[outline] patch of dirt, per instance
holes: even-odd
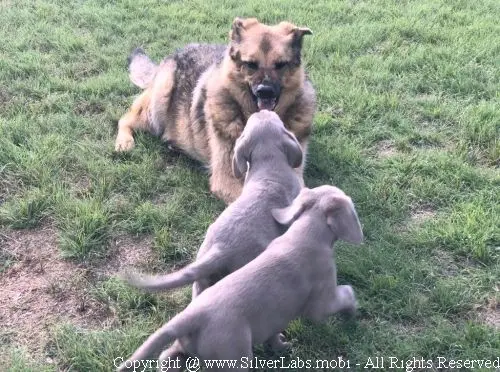
[[[92,300],[87,292],[88,284],[91,279],[90,273],[85,268],[64,260],[60,256],[57,248],[55,231],[50,226],[38,229],[1,232],[4,239],[2,250],[11,256],[13,263],[0,275],[0,288],[2,288],[2,301],[0,305],[0,332],[3,339],[11,340],[27,346],[32,351],[38,351],[44,346],[50,327],[59,321],[69,321],[74,324],[86,327],[96,324],[109,316],[106,309],[100,304]]]
[[[413,223],[421,223],[430,219],[434,218],[437,214],[435,210],[430,207],[425,207],[414,210],[411,214],[410,218]]]
[[[72,185],[72,190],[77,198],[81,198],[86,196],[89,195],[91,188],[91,180],[86,176],[80,176]]]
[[[138,268],[146,268],[155,256],[151,248],[153,239],[152,237],[133,237],[129,235],[124,235],[114,238],[112,241],[110,249],[110,254],[107,260],[100,263],[96,266],[96,272],[107,277],[113,276],[121,272],[122,270],[133,267]]]
[[[497,296],[489,300],[487,306],[480,311],[480,317],[483,322],[492,327],[500,331],[500,288],[498,285],[495,289],[497,294]]]
[[[398,233],[406,233],[410,231],[414,228],[423,223],[435,217],[437,213],[432,207],[428,206],[418,206],[420,207],[411,208],[410,215],[409,219],[399,224],[394,225],[393,230]]]
[[[104,113],[106,109],[104,105],[102,103],[96,102],[90,102],[81,100],[77,102],[76,101],[75,107],[74,105],[73,111],[75,114],[84,116],[87,115],[93,115],[100,114]]]
[[[0,339],[8,344],[12,343],[25,346],[32,352],[37,353],[42,351],[48,339],[52,326],[62,322],[68,322],[83,328],[108,327],[116,320],[112,311],[104,304],[94,299],[90,292],[96,280],[103,279],[116,274],[119,270],[127,266],[143,263],[151,256],[150,241],[146,239],[137,239],[126,237],[117,238],[110,250],[111,254],[107,260],[96,264],[78,264],[61,258],[57,246],[56,232],[50,225],[36,229],[28,230],[0,230],[0,249],[3,256],[8,256],[11,263],[0,274],[0,287],[2,291],[2,300],[0,304]]]
[[[324,111],[329,114],[332,118],[336,118],[341,117],[344,115],[344,111],[342,107],[336,106],[330,106],[326,108],[325,107]]]
[[[370,48],[365,52],[368,54],[383,54],[393,48],[393,47],[390,41],[387,40],[377,44]]]
[[[455,259],[452,254],[446,251],[437,249],[433,251],[434,258],[438,264],[438,270],[440,274],[447,277],[451,277],[459,275],[461,268],[459,264]]]
[[[393,141],[387,140],[383,140],[379,142],[378,142],[376,146],[376,153],[377,157],[381,158],[385,158],[393,156],[398,152],[395,148]]]
[[[423,93],[425,94],[418,94],[415,96],[415,100],[418,102],[430,103],[435,102],[439,102],[441,99],[442,98],[433,94],[427,94]]]
[[[13,98],[11,94],[6,90],[2,89],[0,89],[0,108],[6,108],[12,100]]]

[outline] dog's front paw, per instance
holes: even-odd
[[[119,134],[116,139],[115,144],[115,151],[118,152],[123,152],[131,150],[134,146],[135,144],[133,136],[126,134]]]
[[[282,352],[290,348],[291,347],[291,343],[290,342],[286,342],[286,338],[285,337],[282,333],[278,333],[270,338],[267,342],[267,343],[271,349],[275,352]]]
[[[358,305],[354,291],[350,285],[343,285],[338,287],[339,297],[342,298],[343,306],[340,312],[345,315],[350,316],[354,316],[356,312]]]

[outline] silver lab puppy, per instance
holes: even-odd
[[[251,262],[219,281],[195,298],[185,309],[147,339],[132,356],[128,362],[156,357],[168,343],[177,339],[185,353],[205,359],[237,359],[253,357],[252,345],[264,342],[285,328],[290,321],[300,316],[322,321],[329,315],[340,311],[353,312],[356,306],[354,293],[350,285],[337,285],[335,264],[332,258],[332,244],[339,239],[358,244],[362,242],[363,234],[353,203],[340,189],[332,186],[322,186],[314,189],[304,188],[289,207],[273,210],[272,215],[282,225],[291,225],[286,233],[272,241],[267,249]],[[165,351],[160,357],[160,362],[168,357]],[[232,370],[245,371],[249,369],[241,367]]]
[[[196,261],[178,271],[162,276],[144,276],[130,272],[124,275],[125,279],[134,286],[149,291],[157,291],[169,289],[193,283],[193,298],[221,278],[245,265],[259,255],[271,241],[285,232],[286,228],[275,221],[271,213],[272,209],[288,206],[298,194],[302,186],[300,179],[294,168],[298,168],[302,163],[303,155],[300,145],[294,135],[286,129],[278,115],[271,111],[263,110],[250,116],[242,134],[236,142],[233,160],[233,173],[239,178],[246,176],[241,195],[231,204],[224,211],[209,228],[197,255]],[[268,343],[275,350],[281,350],[288,346],[278,332]],[[168,351],[171,358],[179,357],[183,358],[180,346],[176,342]]]
[[[242,177],[246,172],[246,178],[241,196],[226,208],[208,230],[194,262],[176,272],[161,276],[144,276],[128,272],[125,276],[129,283],[139,288],[149,291],[159,291],[174,288],[195,282],[192,296],[196,296],[215,282],[218,276],[223,276],[243,266],[262,252],[273,239],[282,234],[286,229],[272,218],[271,209],[288,206],[298,194],[301,188],[300,180],[293,168],[299,167],[302,162],[302,150],[294,135],[286,129],[278,115],[271,111],[263,110],[251,116],[242,134],[237,141],[233,161],[233,170],[237,177]]]

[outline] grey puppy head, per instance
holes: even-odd
[[[314,209],[321,211],[325,218],[328,225],[332,230],[337,238],[355,244],[360,244],[363,240],[363,234],[356,210],[350,197],[337,187],[325,185],[313,189],[303,188],[299,194],[294,200],[290,206],[272,211],[273,216],[278,223],[285,225],[289,225],[299,218],[304,213],[309,210]]]
[[[280,151],[285,154],[288,164],[293,168],[299,167],[302,163],[303,153],[300,145],[293,133],[287,130],[279,117],[274,111],[263,110],[250,116],[241,135],[236,141],[232,164],[235,177],[241,178],[248,168],[247,163],[252,163],[252,155],[256,155],[255,151],[262,155],[268,155],[273,152]],[[261,153],[266,152],[266,154]]]

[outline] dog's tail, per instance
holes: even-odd
[[[153,80],[157,70],[158,66],[147,56],[142,48],[136,48],[131,54],[128,58],[129,75],[130,79],[134,84],[143,89],[149,86]]]
[[[126,272],[121,276],[130,284],[136,287],[149,292],[155,292],[175,288],[192,283],[203,278],[206,278],[213,274],[222,271],[225,265],[225,261],[223,256],[219,250],[214,248],[199,258],[194,262],[175,272],[160,276],[145,276],[131,272]]]
[[[191,317],[189,311],[189,306],[185,311],[180,313],[147,338],[145,342],[138,348],[128,360],[124,362],[118,367],[118,371],[138,370],[141,365],[140,363],[151,358],[157,358],[161,352],[165,349],[168,344],[179,338],[195,331],[199,325],[196,317]]]

